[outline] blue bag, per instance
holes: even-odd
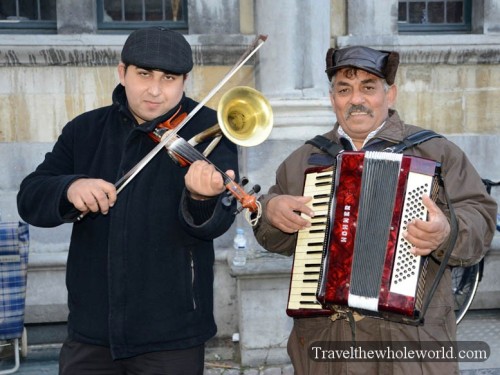
[[[27,223],[21,222],[0,222],[0,340],[7,340],[21,337],[24,326],[24,315],[26,291],[27,271],[29,248],[29,227]]]

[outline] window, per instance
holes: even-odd
[[[134,29],[141,26],[159,24],[174,29],[187,29],[187,0],[97,0],[97,4],[98,26],[99,30],[115,30]]]
[[[28,32],[34,29],[39,30],[36,32],[56,32],[57,25],[56,22],[56,0],[0,0],[0,30],[4,32],[10,30],[14,32]]]
[[[400,33],[414,33],[418,32],[425,33],[469,33],[471,30],[471,0],[430,0],[426,1],[418,0],[408,0],[404,1],[399,1],[398,14],[398,26]]]

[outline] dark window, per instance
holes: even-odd
[[[398,28],[400,33],[467,33],[471,31],[471,12],[472,0],[429,0],[425,1],[419,0],[400,0],[398,11]]]
[[[187,0],[97,0],[98,28],[102,31],[117,31],[134,29],[148,25],[148,26],[158,24],[175,29],[183,29],[187,30]]]
[[[36,31],[37,33],[52,32],[56,32],[57,25],[56,20],[56,0],[0,0],[0,31],[5,32],[31,32]]]

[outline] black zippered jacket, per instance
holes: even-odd
[[[228,207],[221,204],[222,196],[203,201],[194,201],[185,193],[184,176],[187,170],[176,164],[165,150],[161,150],[133,180],[120,192],[116,203],[107,215],[89,214],[73,225],[68,257],[66,278],[69,311],[68,324],[69,338],[80,342],[111,347],[113,358],[125,358],[148,352],[188,348],[202,344],[217,333],[213,314],[213,272],[214,256],[213,239],[227,231],[234,219],[235,203]],[[68,213],[76,209],[67,201],[66,192],[71,182],[78,178],[99,178],[115,183],[157,145],[147,134],[177,111],[178,106],[156,120],[138,126],[127,107],[124,88],[119,84],[114,91],[112,105],[87,112],[77,117],[65,126],[54,147],[37,169],[23,180],[17,197],[20,216],[31,225],[43,227],[54,227],[64,223]],[[237,147],[224,138],[210,155],[211,161],[224,172],[229,169],[238,170]],[[178,134],[186,139],[217,123],[216,112],[204,106],[184,127]],[[180,103],[181,111],[189,113],[198,104],[184,95]]]

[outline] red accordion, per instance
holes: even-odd
[[[437,192],[438,163],[428,159],[384,152],[345,152],[337,155],[337,165],[335,169],[323,170],[317,168],[306,171],[304,195],[314,197],[310,203],[315,213],[311,227],[299,231],[293,266],[287,314],[293,317],[330,314],[334,311],[348,307],[366,314],[397,321],[419,319],[423,296],[427,258],[410,254],[411,245],[401,236],[407,225],[413,218],[426,219],[427,211],[422,202],[422,194],[434,197]]]

